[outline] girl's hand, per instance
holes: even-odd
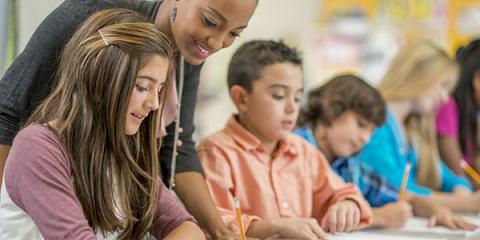
[[[443,207],[438,209],[437,209],[433,216],[430,218],[428,226],[431,227],[442,225],[450,229],[455,230],[460,230],[458,229],[473,231],[471,230],[475,230],[478,226],[467,221],[458,216],[454,215],[450,209]]]

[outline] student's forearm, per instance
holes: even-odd
[[[6,145],[0,144],[0,186],[2,185],[4,169],[6,160],[11,146],[10,145]]]
[[[456,194],[436,192],[433,192],[431,196],[428,198],[431,198],[433,202],[434,202],[450,209],[454,211],[475,211],[480,209],[480,202],[474,200],[473,196],[471,195]]]
[[[377,227],[382,228],[386,226],[387,224],[384,218],[383,209],[381,208],[372,208],[373,218],[372,228],[373,227]]]
[[[176,193],[185,205],[189,213],[191,213],[196,219],[201,227],[205,229],[215,238],[218,238],[215,236],[221,235],[226,231],[227,231],[222,219],[219,214],[210,195],[204,178],[200,173],[194,172],[186,172],[182,173],[175,174],[176,187],[175,188]]]
[[[195,223],[188,221],[186,221],[178,226],[174,229],[166,236],[165,236],[164,240],[203,240],[206,238],[205,237],[202,231]]]
[[[388,227],[399,227],[405,225],[408,220],[412,215],[412,208],[409,202],[402,200],[396,202],[388,203],[380,207],[372,208],[373,218],[373,226],[381,228]]]
[[[246,234],[248,237],[255,238],[263,239],[268,238],[277,234],[278,234],[278,230],[274,225],[271,220],[257,220],[252,222],[246,231]]]
[[[430,197],[416,196],[412,196],[410,202],[413,208],[413,211],[415,215],[421,217],[428,218],[434,215],[434,213],[441,207],[436,203],[435,203],[434,199]]]
[[[450,169],[457,175],[464,176],[465,174],[464,170],[461,168],[459,160],[463,158],[463,155],[460,148],[459,144],[457,140],[450,137],[440,136],[436,139],[438,139],[439,153],[441,158],[445,162],[449,169]]]

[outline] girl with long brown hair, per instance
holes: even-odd
[[[168,38],[151,23],[129,10],[113,9],[98,12],[84,22],[64,48],[59,66],[57,86],[31,116],[26,126],[16,137],[7,160],[0,205],[0,239],[95,239],[99,238],[142,239],[152,236],[158,239],[204,239],[203,234],[192,218],[174,199],[158,177],[159,168],[158,153],[161,142],[156,133],[165,101],[173,78],[168,76],[172,52]]]

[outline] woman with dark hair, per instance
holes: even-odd
[[[171,97],[166,105],[165,117],[166,135],[159,154],[161,169],[161,175],[165,183],[172,181],[172,171],[176,182],[174,189],[186,207],[206,230],[215,238],[234,236],[227,230],[214,206],[208,191],[195,148],[193,119],[202,64],[208,57],[220,50],[231,46],[246,27],[258,3],[258,0],[231,0],[227,1],[201,0],[66,0],[49,15],[38,27],[23,52],[19,55],[6,72],[0,83],[0,176],[2,175],[4,162],[8,154],[12,140],[34,110],[52,90],[55,85],[54,75],[57,69],[59,56],[65,44],[84,20],[97,11],[110,8],[125,8],[133,10],[145,16],[167,35],[174,53],[174,65],[178,65]],[[175,133],[181,127],[184,131],[177,135],[182,144],[178,149],[175,164],[171,164],[175,145]],[[177,102],[182,103],[178,115],[178,128],[174,122]],[[178,93],[178,101],[176,98],[175,89]]]
[[[203,233],[191,217],[175,200],[158,177],[159,165],[157,152],[162,141],[157,136],[158,121],[162,121],[162,112],[173,78],[167,77],[172,54],[168,38],[146,19],[128,10],[115,9],[98,12],[84,22],[63,49],[58,74],[58,85],[31,116],[26,125],[15,138],[6,164],[0,202],[0,239],[92,239],[113,238],[124,239],[144,239],[151,235],[159,239],[204,239]]]

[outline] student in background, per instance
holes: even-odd
[[[204,239],[203,233],[191,217],[173,197],[158,177],[159,165],[157,152],[161,143],[156,134],[158,121],[162,121],[161,115],[173,79],[167,76],[171,62],[172,52],[168,38],[146,19],[127,10],[116,9],[97,12],[83,24],[66,45],[61,57],[56,88],[34,112],[24,128],[16,136],[6,164],[0,202],[0,239],[124,239],[145,239],[150,235],[158,239]]]
[[[294,131],[318,148],[324,153],[332,168],[344,181],[356,184],[372,208],[373,216],[373,227],[399,227],[405,224],[412,214],[424,217],[431,217],[431,224],[437,224],[444,225],[453,229],[461,228],[472,229],[476,227],[454,216],[448,208],[437,206],[429,199],[408,194],[405,199],[399,199],[399,189],[393,186],[382,176],[374,172],[359,159],[357,153],[367,144],[374,129],[382,125],[385,121],[385,103],[377,90],[357,76],[348,74],[344,75],[338,75],[323,85],[314,89],[309,92],[306,104],[300,113],[299,127]]]
[[[332,171],[320,152],[303,139],[291,133],[295,125],[299,110],[299,101],[303,91],[303,76],[301,60],[296,51],[281,42],[259,40],[246,43],[235,52],[230,63],[228,73],[228,83],[231,98],[239,111],[229,119],[224,129],[202,140],[197,149],[203,166],[207,183],[216,204],[226,224],[232,229],[238,229],[234,206],[231,200],[232,194],[240,199],[247,236],[261,238],[277,234],[279,238],[298,239],[325,239],[323,231],[336,232],[351,231],[371,224],[371,209],[354,185],[347,184]]]
[[[175,179],[176,183],[174,190],[190,212],[194,215],[201,225],[216,239],[230,239],[231,235],[226,229],[211,199],[202,174],[202,170],[195,149],[196,144],[192,137],[194,130],[193,120],[194,116],[200,72],[203,63],[208,57],[233,43],[246,27],[257,5],[258,0],[234,0],[224,1],[202,0],[65,0],[43,20],[20,55],[16,58],[0,81],[0,179],[12,140],[34,110],[49,94],[56,85],[55,76],[61,51],[68,40],[83,21],[98,10],[113,8],[126,8],[137,12],[146,17],[165,33],[169,39],[175,56],[174,65],[179,66],[183,64],[181,56],[185,59],[183,85],[179,126],[184,129],[179,138],[182,144],[178,151]],[[167,134],[159,154],[163,180],[167,182],[170,177],[172,153],[174,146],[175,114],[166,114],[164,123]],[[176,71],[176,78],[171,97],[166,105],[166,113],[174,113],[177,101],[175,91],[180,82],[180,72]]]
[[[458,84],[454,90],[453,95],[440,109],[437,113],[436,118],[436,123],[437,137],[440,156],[452,171],[458,175],[466,175],[460,164],[460,160],[463,159],[469,164],[478,170],[480,170],[480,140],[480,130],[479,126],[480,118],[480,42],[478,39],[471,42],[465,47],[460,48],[457,52],[457,60],[460,66],[460,75]],[[474,181],[470,181],[476,188],[480,187]]]
[[[376,172],[384,177],[396,187],[399,188],[402,180],[403,172],[408,161],[411,163],[412,168],[407,187],[408,191],[416,195],[430,195],[435,202],[443,205],[453,210],[466,211],[480,210],[480,193],[471,194],[471,186],[465,178],[455,175],[439,158],[435,132],[434,111],[448,98],[448,94],[456,83],[458,67],[454,61],[441,49],[430,42],[419,41],[407,45],[401,49],[392,62],[386,74],[379,84],[377,88],[386,101],[388,109],[386,123],[375,131],[370,141],[361,152],[360,159]]]

